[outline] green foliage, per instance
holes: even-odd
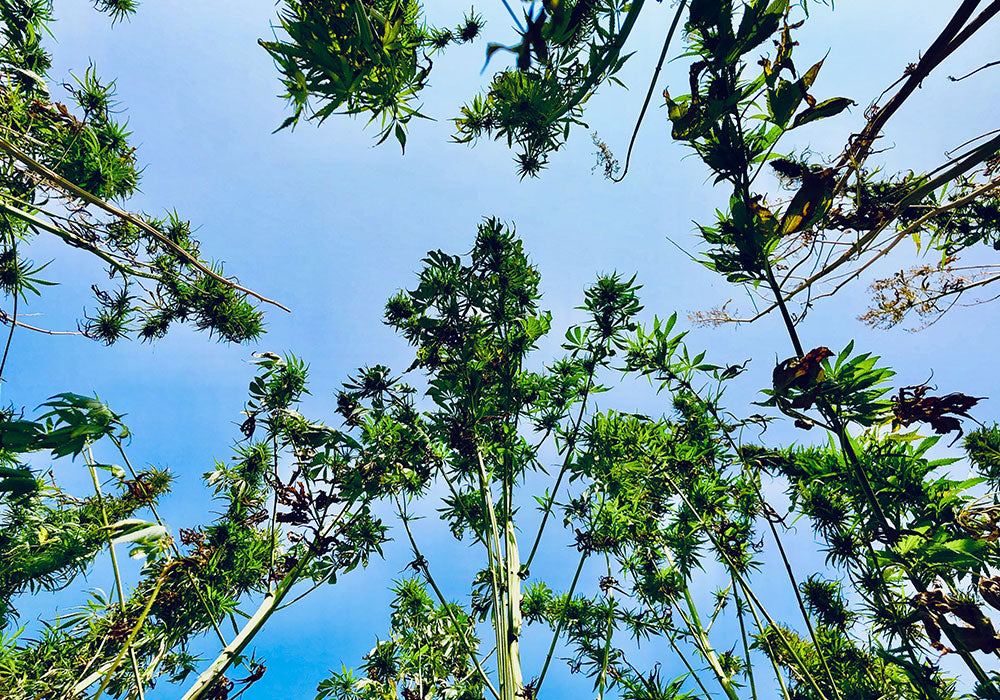
[[[1000,490],[1000,427],[994,425],[987,427],[983,427],[968,434],[965,440],[965,446],[970,458],[981,474],[990,480],[992,488]]]
[[[128,480],[122,467],[111,465],[93,465],[111,473],[117,482],[118,495],[76,499],[42,477],[28,465],[31,455],[44,454],[54,459],[79,456],[93,443],[105,438],[121,440],[129,434],[120,417],[97,399],[63,393],[42,406],[49,409],[33,422],[6,412],[0,422],[0,474],[3,478],[0,499],[0,547],[5,553],[0,572],[0,624],[7,626],[15,615],[11,606],[14,598],[26,591],[57,590],[65,587],[88,568],[107,543],[110,536],[104,520],[120,523],[153,504],[167,492],[173,478],[167,472],[155,469],[140,471]]]
[[[111,290],[92,285],[98,307],[79,322],[81,333],[108,344],[135,334],[146,341],[162,337],[173,322],[188,322],[229,342],[245,342],[259,337],[263,329],[261,312],[248,300],[248,292],[222,277],[221,268],[201,260],[198,242],[191,237],[190,224],[173,213],[163,219],[127,214],[108,202],[122,202],[137,191],[141,172],[126,122],[120,121],[114,82],[102,80],[93,64],[64,88],[71,107],[59,102],[47,83],[51,61],[42,44],[51,17],[47,0],[20,0],[5,4],[0,15],[3,44],[0,50],[0,196],[0,293],[24,302],[55,282],[38,276],[46,265],[36,266],[23,255],[38,235],[54,235],[70,246],[86,251],[108,265]],[[118,21],[135,11],[132,0],[95,0],[95,7]],[[5,321],[18,313],[16,304],[12,315],[5,312]]]
[[[346,669],[319,683],[317,700],[379,700],[386,698],[402,697],[475,699],[483,697],[482,683],[475,676],[467,655],[463,653],[466,644],[478,644],[473,634],[475,628],[458,605],[453,605],[447,610],[433,601],[420,579],[407,579],[397,583],[393,590],[395,597],[391,605],[391,625],[389,639],[376,642],[376,646],[365,657],[362,666],[365,675],[357,677]]]
[[[260,372],[251,384],[243,435],[230,462],[219,462],[204,478],[216,495],[219,515],[214,521],[179,532],[179,549],[167,535],[166,527],[134,518],[166,492],[173,478],[165,472],[147,469],[127,478],[124,468],[92,462],[92,445],[108,440],[127,461],[122,442],[129,435],[120,417],[98,400],[65,393],[46,403],[39,422],[7,416],[0,432],[3,448],[3,518],[0,541],[6,556],[0,572],[0,594],[6,602],[26,590],[61,589],[87,570],[109,544],[131,544],[133,555],[146,558],[142,577],[122,602],[96,596],[83,608],[45,628],[41,637],[24,640],[12,636],[0,652],[0,694],[15,699],[64,694],[80,682],[83,665],[109,679],[109,692],[123,696],[135,687],[131,669],[112,665],[133,627],[140,630],[131,647],[138,663],[179,683],[197,666],[188,645],[237,611],[239,601],[305,582],[312,584],[332,581],[380,553],[387,531],[368,503],[409,483],[405,471],[388,464],[384,473],[359,480],[353,465],[366,461],[354,439],[303,417],[295,408],[306,389],[307,368],[300,361],[267,353],[257,358]],[[56,457],[83,457],[90,468],[109,472],[119,494],[75,498],[41,480],[24,463],[26,454],[42,451]],[[279,457],[293,459],[293,472],[282,479],[277,470]],[[16,614],[5,602],[4,619],[8,624]]]
[[[392,135],[405,147],[407,125],[412,118],[423,116],[412,104],[426,84],[432,68],[431,56],[453,43],[467,43],[482,35],[483,21],[473,10],[453,29],[431,28],[422,23],[423,5],[417,0],[327,2],[286,0],[279,15],[280,33],[277,40],[260,42],[276,62],[293,113],[281,127],[296,124],[305,114],[322,121],[337,112],[368,115],[380,125],[380,143]],[[517,166],[520,177],[538,175],[552,153],[562,147],[573,125],[581,125],[582,105],[603,81],[620,82],[615,77],[629,56],[621,51],[644,2],[625,4],[612,0],[562,0],[523,10],[523,21],[511,12],[521,36],[515,46],[491,42],[486,49],[487,65],[498,51],[516,54],[516,67],[495,73],[489,89],[466,104],[456,119],[456,141],[467,144],[483,137],[502,139],[518,147]],[[310,110],[311,101],[321,105]]]
[[[870,698],[874,697],[898,700],[916,697],[948,697],[948,683],[936,673],[920,667],[927,694],[920,696],[913,694],[912,680],[900,666],[886,661],[891,655],[877,648],[874,653],[867,650],[842,631],[823,626],[819,630],[819,642],[822,653],[837,682],[837,688],[825,682],[820,686],[823,696],[802,679],[798,659],[804,659],[812,675],[823,679],[823,666],[815,646],[786,627],[779,632],[774,628],[768,628],[753,642],[756,647],[774,655],[778,664],[788,671],[790,682],[790,697],[799,700],[815,700],[832,695],[848,698]],[[782,650],[783,644],[782,638],[791,640],[795,654]]]
[[[936,397],[926,385],[889,390],[894,373],[871,351],[804,346],[797,325],[819,280],[867,253],[858,273],[910,235],[949,258],[972,246],[995,244],[995,139],[930,173],[887,175],[864,167],[883,125],[928,73],[971,35],[958,27],[924,54],[886,105],[871,109],[839,160],[777,151],[785,134],[839,114],[855,103],[848,97],[814,97],[825,58],[801,71],[797,35],[806,2],[694,0],[677,4],[690,60],[687,95],[664,94],[673,137],[691,149],[730,197],[711,225],[698,225],[706,267],[763,298],[782,318],[794,355],[777,363],[756,413],[742,417],[724,401],[728,385],[746,369],[691,350],[675,315],[643,324],[636,277],[605,274],[583,293],[584,322],[565,331],[561,357],[540,362],[536,356],[554,318],[541,307],[540,277],[511,226],[485,219],[467,256],[428,252],[414,288],[401,290],[385,304],[385,321],[413,347],[413,362],[401,372],[377,363],[359,368],[336,396],[342,431],[301,415],[309,368],[296,357],[259,353],[234,455],[204,476],[219,505],[216,519],[168,538],[165,524],[135,517],[167,489],[171,477],[160,471],[132,473],[94,461],[92,446],[111,443],[127,463],[123,419],[97,400],[68,393],[51,398],[36,421],[7,413],[0,427],[0,551],[0,595],[65,586],[107,547],[125,543],[147,563],[126,596],[114,558],[118,600],[95,593],[83,607],[23,640],[18,633],[0,640],[0,692],[11,699],[73,696],[101,682],[97,695],[131,696],[158,676],[181,682],[199,666],[190,642],[257,600],[258,608],[184,696],[225,699],[236,683],[222,674],[237,662],[249,670],[239,694],[265,671],[245,645],[294,590],[306,593],[380,557],[392,525],[410,544],[412,577],[395,583],[388,632],[352,671],[343,667],[318,685],[319,700],[538,698],[554,658],[592,679],[597,694],[640,700],[710,696],[713,681],[726,697],[947,699],[997,696],[996,674],[980,662],[1000,650],[991,610],[1000,610],[1000,430],[984,426],[965,437],[968,462],[938,456],[940,435],[961,432],[981,398],[956,392]],[[419,1],[283,2],[279,39],[262,43],[278,65],[293,112],[283,126],[335,113],[366,114],[403,145],[436,51],[477,38],[483,22],[472,12],[454,30],[425,27]],[[138,182],[125,127],[112,119],[113,93],[90,69],[72,90],[81,120],[50,100],[44,80],[48,60],[36,40],[49,6],[26,1],[4,8],[4,115],[35,157],[12,156],[2,184],[18,212],[5,211],[0,288],[16,301],[40,292],[39,268],[17,255],[33,230],[84,239],[35,215],[35,201],[59,180],[37,181],[34,157],[101,197],[124,198]],[[625,47],[645,3],[547,1],[516,16],[520,43],[488,45],[487,60],[507,50],[517,56],[455,120],[461,143],[487,136],[516,144],[519,173],[535,176],[583,117],[582,105],[628,58]],[[175,215],[158,222],[118,214],[85,240],[123,279],[117,292],[97,291],[100,307],[81,327],[107,343],[137,328],[143,338],[157,338],[177,319],[234,341],[255,338],[261,319],[235,284],[202,265],[188,224]],[[459,601],[447,601],[435,577],[443,568],[423,555],[417,513],[435,513],[476,564]],[[82,458],[93,476],[95,495],[75,499],[40,478],[25,455]],[[595,396],[611,390],[610,380],[645,379],[665,398],[662,415],[642,415]],[[798,521],[809,525],[826,561],[818,572],[794,569],[785,546]],[[569,541],[580,558],[571,579],[545,581],[531,571],[537,555]],[[640,669],[624,637],[675,653],[687,672],[667,681],[658,662]],[[826,440],[782,446],[766,443],[762,431],[785,416],[796,429],[826,431]],[[920,304],[931,314],[938,298],[904,294],[883,303],[882,317],[893,321]],[[138,308],[130,289],[145,269],[154,281],[153,302]],[[772,172],[789,196],[762,191],[761,173]],[[521,646],[530,636],[549,652],[521,660]],[[96,3],[118,20],[132,3]],[[798,316],[790,303],[801,290],[811,294]],[[102,494],[97,470],[111,474],[110,494]],[[533,501],[541,514],[537,527],[524,515]],[[819,270],[806,278],[794,272],[809,261]],[[492,634],[492,647],[479,639],[480,624]],[[65,201],[98,204],[77,192]],[[785,490],[781,513],[770,493]],[[55,147],[73,156],[52,162]]]
[[[380,125],[380,143],[393,135],[405,149],[407,125],[412,118],[424,116],[412,104],[425,85],[433,64],[429,56],[451,44],[472,42],[481,32],[482,19],[472,11],[455,30],[430,29],[422,22],[422,6],[415,0],[286,0],[279,18],[282,39],[259,42],[272,57],[281,74],[286,98],[294,111],[279,128],[295,125],[305,116],[323,121],[339,110],[350,115],[367,114]],[[319,102],[319,107],[311,108],[311,102]]]
[[[487,49],[487,63],[500,49],[517,54],[516,67],[495,73],[488,89],[466,104],[456,120],[456,142],[471,143],[483,136],[505,141],[518,149],[515,159],[519,176],[537,176],[547,163],[551,154],[562,147],[574,125],[582,126],[582,105],[601,83],[609,80],[621,84],[615,77],[630,56],[622,53],[622,46],[642,8],[643,1],[625,4],[616,1],[562,0],[547,3],[533,16],[534,5],[525,11],[518,27],[522,33],[518,45],[490,44]]]

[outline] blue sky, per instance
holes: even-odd
[[[588,131],[579,128],[540,180],[517,181],[510,154],[502,144],[483,142],[475,148],[449,144],[451,116],[480,87],[483,44],[456,48],[436,62],[423,110],[439,120],[414,122],[405,157],[392,142],[379,147],[361,121],[333,117],[323,126],[271,133],[286,115],[274,69],[256,40],[269,35],[275,7],[271,1],[146,2],[134,18],[113,28],[83,0],[58,0],[53,78],[82,73],[91,59],[105,77],[114,77],[144,164],[142,191],[129,206],[155,214],[173,208],[199,228],[204,251],[247,285],[285,303],[294,313],[268,310],[266,336],[255,346],[223,346],[181,327],[156,344],[122,343],[109,349],[81,338],[49,338],[19,332],[14,339],[3,400],[31,407],[57,392],[96,393],[126,418],[135,435],[130,452],[134,463],[169,467],[178,477],[176,491],[162,509],[173,530],[206,520],[210,505],[199,478],[218,459],[227,459],[252,369],[246,362],[253,350],[293,352],[311,363],[312,394],[303,412],[334,423],[334,390],[355,367],[382,362],[402,369],[409,364],[408,347],[380,323],[384,301],[394,290],[412,283],[421,257],[430,249],[467,252],[481,217],[494,215],[515,224],[542,276],[543,307],[553,310],[555,333],[542,353],[555,353],[561,328],[575,321],[583,290],[599,272],[638,273],[647,318],[706,309],[742,294],[687,258],[667,238],[696,253],[692,220],[708,221],[726,192],[713,190],[700,163],[671,141],[662,109],[648,113],[626,182],[616,185],[591,172],[596,160]],[[818,60],[831,49],[815,91],[822,96],[847,95],[860,104],[849,113],[802,131],[816,153],[837,153],[845,136],[862,123],[863,106],[895,80],[946,21],[951,4],[922,0],[876,2],[841,2],[835,12],[813,2],[813,17],[800,34],[799,61]],[[247,695],[309,698],[328,668],[355,664],[387,627],[384,589],[408,561],[406,550],[393,546],[387,563],[378,562],[284,612],[257,639],[270,671]],[[843,347],[849,339],[882,355],[900,373],[898,385],[919,384],[931,373],[941,390],[1000,397],[990,357],[997,338],[990,305],[958,310],[922,333],[869,330],[855,319],[865,309],[865,284],[858,284],[817,308],[801,327],[805,346]],[[926,168],[942,161],[944,151],[996,125],[998,114],[994,76],[987,73],[958,85],[945,80],[996,58],[982,39],[944,66],[890,124],[882,157],[888,169]],[[633,89],[606,88],[588,107],[588,123],[622,158],[671,9],[668,2],[647,8],[625,80]],[[689,344],[706,348],[719,364],[754,359],[731,396],[733,409],[743,410],[766,382],[774,361],[792,354],[777,315],[749,327],[693,328]],[[29,254],[38,262],[53,258],[52,277],[66,281],[32,309],[40,326],[71,329],[100,271],[78,252],[41,241]],[[627,385],[603,399],[605,405],[654,412],[663,410],[664,400]],[[512,38],[499,2],[475,8],[486,15],[488,40]],[[448,544],[430,522],[425,533],[434,553],[450,552],[464,569],[471,551]],[[452,3],[428,2],[430,21],[453,25],[461,16]],[[42,596],[19,605],[28,616],[45,614],[69,598]],[[590,684],[552,677],[549,697],[575,697]],[[666,68],[660,83],[684,91],[686,62]],[[63,464],[57,478],[84,487],[82,465]],[[557,589],[567,586],[563,557],[554,554],[550,567]],[[815,559],[805,527],[794,556],[806,563]],[[106,569],[97,567],[87,584],[111,589]],[[911,265],[912,248],[883,270]],[[986,402],[979,416],[994,419],[993,402]],[[527,655],[525,675],[538,673]]]

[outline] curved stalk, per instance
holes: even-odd
[[[621,176],[610,178],[615,182],[621,182],[628,173],[631,157],[638,133],[651,100],[658,78],[663,66],[671,41],[683,12],[686,8],[687,0],[681,0],[666,36],[642,106],[630,139],[626,155],[625,164]]]

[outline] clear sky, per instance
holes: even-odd
[[[590,135],[579,128],[540,180],[517,181],[510,154],[502,144],[452,145],[449,118],[480,87],[484,43],[454,49],[436,63],[423,111],[439,120],[413,123],[405,157],[391,141],[379,147],[361,121],[341,118],[271,134],[286,115],[273,65],[255,40],[268,36],[276,7],[270,0],[144,3],[135,18],[113,28],[83,0],[57,0],[53,79],[82,73],[91,59],[105,77],[114,77],[145,168],[140,193],[129,206],[155,214],[174,208],[198,226],[204,252],[249,286],[285,303],[294,313],[268,309],[267,334],[256,346],[224,346],[180,327],[157,344],[122,343],[109,349],[81,338],[49,338],[19,332],[14,339],[3,400],[32,407],[56,392],[96,393],[126,417],[133,432],[132,461],[169,467],[179,479],[162,512],[174,530],[207,520],[210,505],[199,478],[217,458],[227,459],[252,369],[246,362],[253,350],[293,352],[312,364],[312,394],[303,412],[335,424],[333,391],[354,367],[382,362],[403,369],[409,364],[408,347],[380,323],[384,300],[412,280],[427,250],[469,251],[480,217],[495,215],[515,224],[543,278],[544,306],[554,312],[555,339],[575,316],[584,289],[599,272],[638,273],[648,317],[706,309],[732,298],[746,308],[741,292],[689,260],[667,238],[696,253],[692,220],[709,221],[726,192],[712,188],[700,163],[671,141],[663,109],[648,113],[626,182],[614,185],[592,171],[595,161]],[[821,96],[849,95],[860,104],[852,112],[802,131],[817,153],[838,153],[846,135],[861,125],[863,110],[935,37],[955,4],[931,0],[844,1],[834,11],[812,2],[813,16],[800,35],[799,62],[829,54],[815,90]],[[308,698],[328,669],[354,665],[388,627],[383,589],[408,561],[406,550],[392,546],[389,560],[352,575],[274,618],[256,645],[270,670],[247,696]],[[806,346],[843,347],[849,339],[882,355],[899,372],[899,385],[919,384],[931,373],[941,390],[1000,397],[991,348],[997,343],[993,306],[960,309],[921,333],[870,330],[855,319],[866,308],[864,283],[817,307],[801,328]],[[890,125],[883,158],[889,169],[922,169],[942,161],[944,151],[997,125],[996,78],[988,72],[958,85],[946,80],[996,58],[984,37],[941,68]],[[638,29],[637,52],[623,76],[631,91],[608,87],[589,105],[587,121],[622,158],[672,7],[651,2]],[[688,338],[721,364],[754,359],[731,399],[739,413],[766,383],[774,361],[792,354],[776,315],[750,327],[698,328]],[[68,281],[34,308],[40,326],[71,329],[98,271],[78,252],[42,242],[30,254],[37,262],[54,258],[51,277]],[[604,402],[624,409],[663,410],[665,401],[626,386]],[[487,40],[512,38],[499,2],[495,6],[476,8],[488,18]],[[461,15],[453,3],[429,1],[430,20],[454,25]],[[18,604],[27,615],[48,614],[56,600],[65,608],[66,597],[43,596]],[[589,686],[560,678],[548,688],[552,699],[589,691]],[[686,62],[667,67],[661,82],[684,92]],[[68,485],[81,478],[81,465],[64,464],[56,475]],[[87,584],[111,589],[105,569],[97,568]],[[811,562],[810,537],[803,536],[794,557]],[[555,588],[565,588],[559,556],[551,564]],[[885,269],[911,265],[912,248]],[[977,414],[984,420],[997,417],[993,401]],[[537,673],[530,655],[525,662],[527,677]],[[163,687],[152,698],[174,696]]]

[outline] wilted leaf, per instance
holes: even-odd
[[[781,235],[788,235],[808,228],[816,222],[827,210],[832,200],[832,195],[835,182],[834,171],[831,167],[817,172],[809,172],[802,177],[802,186],[793,198],[783,216],[781,223]]]
[[[773,371],[773,383],[776,391],[783,394],[790,388],[805,389],[823,379],[822,361],[834,354],[827,347],[819,347],[810,351],[800,358],[789,358],[780,363]]]
[[[962,436],[961,424],[956,416],[968,417],[968,411],[986,397],[972,397],[958,392],[942,396],[926,396],[929,387],[924,385],[901,388],[898,394],[893,400],[893,416],[892,423],[894,428],[905,427],[917,422],[928,423],[939,434],[957,431]]]

